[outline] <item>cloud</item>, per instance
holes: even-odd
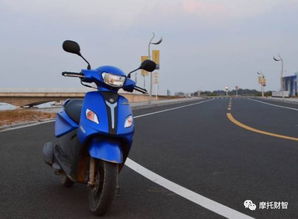
[[[226,8],[223,4],[217,3],[207,2],[195,0],[186,0],[182,1],[182,7],[185,12],[189,14],[197,14],[201,16],[207,15],[207,16],[215,14],[221,14],[221,15],[226,13]]]
[[[133,24],[136,16],[141,12],[138,8],[142,5],[136,0],[116,1],[90,0],[83,1],[79,0],[68,1],[66,0],[58,0],[44,1],[32,0],[16,1],[2,0],[0,4],[2,10],[10,11],[19,15],[39,16],[42,20],[45,16],[48,18],[56,19],[57,20],[61,19],[66,20],[73,20],[74,22],[83,23],[87,21],[92,25],[97,24],[106,24],[106,26],[113,25],[119,26],[119,24],[123,25],[128,26]]]
[[[181,0],[181,7],[185,14],[191,15],[198,18],[208,20],[216,20],[222,22],[233,19],[240,19],[254,17],[266,13],[271,10],[282,4],[290,6],[293,2],[288,0],[287,1],[273,0],[239,0]]]

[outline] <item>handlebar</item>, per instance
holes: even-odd
[[[82,81],[84,81],[84,74],[75,72],[62,72],[62,76],[67,77],[76,77],[81,78]],[[143,88],[136,86],[135,85],[134,90],[135,90],[145,94],[147,93],[147,90]]]
[[[145,94],[147,93],[147,90],[143,88],[136,86],[134,88],[135,90]]]
[[[82,78],[85,76],[81,73],[71,72],[62,72],[62,76],[69,77],[77,77]]]

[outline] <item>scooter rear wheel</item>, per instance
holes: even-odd
[[[91,212],[95,215],[100,216],[105,214],[111,205],[116,192],[116,188],[118,173],[118,165],[116,164],[103,161],[97,160],[96,166],[95,181],[95,185],[89,188],[89,208]]]

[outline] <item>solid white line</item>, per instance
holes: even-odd
[[[155,183],[181,196],[186,199],[195,203],[224,217],[234,219],[251,218],[253,218],[249,216],[235,210],[219,203],[205,197],[188,189],[177,184],[159,175],[140,165],[129,158],[126,159],[125,165],[132,169],[141,175]]]
[[[291,110],[298,111],[298,109],[296,108],[289,107],[285,106],[278,105],[265,102],[262,101],[249,98],[247,99],[258,102],[272,106],[276,107],[283,108]]]
[[[2,130],[0,130],[0,133],[9,131],[18,129],[30,127],[39,125],[53,122],[56,120],[48,120],[46,121],[40,122],[29,124],[22,125],[14,127],[9,128]]]
[[[154,112],[150,113],[148,113],[140,115],[134,116],[134,118],[138,118],[147,116],[156,114],[164,112],[166,112],[179,109],[186,107],[187,107],[200,104],[207,102],[213,101],[215,99],[209,99],[211,100],[202,101],[197,103],[189,104],[177,107],[167,109]]]

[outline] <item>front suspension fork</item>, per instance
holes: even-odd
[[[89,187],[93,187],[95,185],[95,181],[96,165],[96,159],[92,158],[93,157],[90,157],[89,168],[89,178],[88,185]],[[117,175],[116,190],[117,188],[118,192],[119,194],[120,187],[119,182],[119,178]],[[119,171],[121,169],[117,170]],[[119,169],[120,167],[118,166]]]
[[[94,158],[90,157],[89,168],[89,177],[88,186],[89,186],[93,187],[95,184],[95,178],[96,164],[96,160]]]

